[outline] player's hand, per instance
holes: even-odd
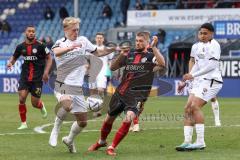
[[[9,62],[7,65],[8,70],[12,70],[13,67],[12,63]]]
[[[190,80],[194,79],[192,78],[194,77],[190,74],[188,73],[184,75],[183,76],[183,81]]]
[[[44,73],[43,76],[42,81],[43,79],[43,82],[47,83],[49,78],[49,75],[46,73]]]
[[[153,36],[152,38],[151,47],[152,48],[157,46],[158,42],[158,37],[157,36]]]
[[[186,82],[180,81],[178,84],[177,88],[177,92],[180,93],[182,93],[183,90],[186,85]]]
[[[119,48],[121,56],[122,55],[127,56],[130,51],[130,47],[126,46],[127,47],[121,47]]]

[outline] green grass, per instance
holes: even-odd
[[[93,153],[87,153],[87,148],[99,138],[99,132],[94,131],[100,129],[103,116],[93,121],[89,121],[88,125],[86,129],[88,132],[81,133],[77,138],[75,143],[77,147],[77,154],[69,154],[67,150],[60,140],[62,136],[67,135],[71,125],[70,123],[63,125],[59,139],[59,145],[55,148],[51,148],[48,144],[49,133],[52,126],[44,128],[47,134],[38,134],[33,131],[34,127],[53,122],[55,115],[54,113],[55,99],[52,95],[43,95],[43,100],[47,108],[49,115],[47,119],[42,119],[40,111],[31,107],[29,100],[27,104],[28,108],[27,117],[29,129],[22,131],[15,129],[19,126],[18,103],[18,96],[14,94],[10,95],[6,94],[1,94],[0,99],[1,104],[0,111],[0,160],[75,160],[80,159],[93,160],[97,159],[104,160],[112,159],[133,160],[162,160],[166,159],[191,160],[204,159],[209,160],[216,159],[220,160],[229,159],[240,159],[239,149],[240,147],[240,99],[219,98],[221,117],[223,127],[218,128],[212,127],[214,124],[211,108],[209,104],[204,107],[204,112],[206,120],[206,127],[205,139],[207,147],[204,151],[184,152],[176,152],[174,148],[183,141],[183,131],[182,127],[183,107],[186,101],[186,97],[153,97],[146,103],[144,111],[140,119],[141,127],[144,130],[138,133],[131,133],[119,144],[117,151],[118,155],[114,158],[107,156],[104,149]],[[107,141],[110,143],[116,130],[121,122],[119,118],[114,125],[114,129]]]

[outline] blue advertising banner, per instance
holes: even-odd
[[[157,95],[161,96],[186,96],[188,95],[187,88],[185,88],[185,89],[181,95],[177,94],[177,85],[180,80],[179,79],[167,78],[155,78],[153,85],[157,90]],[[224,78],[224,83],[222,88],[218,95],[220,97],[240,97],[240,78]],[[16,93],[18,88],[18,80],[19,76],[15,75],[10,75],[6,76],[0,76],[0,93]],[[47,84],[43,84],[43,93],[48,94],[53,94],[53,90]],[[115,82],[114,85],[115,86],[119,83]]]
[[[232,39],[239,39],[240,37],[240,21],[214,21],[214,25],[215,33],[214,38],[219,39],[227,39],[225,38]]]

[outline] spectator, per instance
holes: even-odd
[[[1,26],[2,32],[7,32],[8,34],[8,36],[11,31],[12,30],[10,24],[6,21],[8,20],[4,20],[1,22]]]
[[[47,20],[53,20],[54,16],[54,12],[52,10],[49,6],[47,6],[44,12],[44,18]]]
[[[48,35],[45,39],[45,41],[47,48],[51,49],[53,45],[53,41],[51,37],[49,36]]]
[[[105,2],[104,5],[104,7],[102,12],[102,16],[106,18],[109,18],[109,20],[112,16],[112,10],[108,3]]]
[[[67,10],[64,6],[62,6],[59,11],[59,15],[62,20],[67,17],[69,17],[69,14]]]
[[[122,0],[121,3],[121,11],[123,15],[123,22],[120,24],[123,26],[125,26],[127,21],[127,11],[129,7],[130,1],[131,0]]]
[[[166,31],[164,29],[160,28],[159,27],[157,35],[159,40],[159,43],[164,43],[165,41]]]
[[[143,6],[140,0],[137,0],[135,5],[135,9],[138,10],[143,10]]]

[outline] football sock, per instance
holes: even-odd
[[[26,122],[26,117],[27,109],[25,104],[19,104],[19,113],[21,120],[21,122]]]
[[[129,130],[131,123],[132,122],[122,122],[122,124],[120,128],[118,129],[117,133],[116,133],[111,146],[114,148],[118,147],[117,146],[121,141],[127,134]]]

